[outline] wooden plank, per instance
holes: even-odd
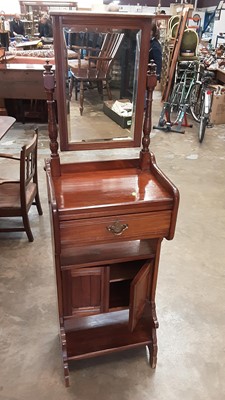
[[[172,54],[171,63],[170,67],[168,70],[168,74],[165,87],[162,96],[162,101],[168,101],[169,96],[170,94],[176,68],[176,65],[179,54],[184,31],[186,26],[189,10],[190,9],[185,7],[181,16],[180,22],[176,33],[175,43],[174,50]]]

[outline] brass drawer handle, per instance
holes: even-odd
[[[127,228],[128,230],[128,224],[122,224],[118,221],[117,221],[112,225],[107,226],[107,230],[111,232],[115,235],[121,235]]]

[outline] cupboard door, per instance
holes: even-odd
[[[76,268],[69,270],[63,272],[63,296],[64,316],[84,316],[108,311],[109,267],[93,267],[91,268]]]
[[[142,267],[134,278],[131,284],[130,289],[130,294],[129,317],[129,321],[128,326],[131,333],[135,328],[139,320],[142,315],[146,302],[149,298],[150,290],[150,283],[152,267],[152,263],[148,261]]]

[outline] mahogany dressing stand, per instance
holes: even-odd
[[[157,341],[156,330],[158,326],[155,302],[155,298],[161,243],[164,238],[171,240],[174,236],[179,200],[179,191],[157,166],[154,155],[149,151],[151,124],[152,94],[157,81],[154,64],[149,64],[146,83],[147,91],[146,109],[143,128],[142,146],[139,159],[118,160],[62,164],[58,153],[57,128],[53,96],[55,83],[54,76],[50,65],[45,65],[44,84],[48,99],[49,129],[51,157],[46,163],[46,172],[52,231],[53,247],[58,298],[60,333],[65,382],[69,387],[69,370],[68,365],[71,360],[77,360],[141,346],[148,346],[150,354],[150,366],[155,369],[157,361]]]

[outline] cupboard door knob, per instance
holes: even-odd
[[[111,232],[115,235],[121,235],[127,228],[128,230],[128,224],[122,224],[118,221],[116,221],[111,225],[107,226],[107,230]]]

